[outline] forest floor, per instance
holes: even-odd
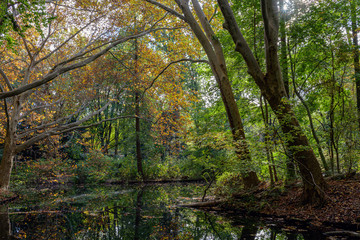
[[[256,215],[276,217],[288,220],[294,220],[306,223],[316,227],[330,227],[328,226],[350,229],[358,231],[360,228],[360,175],[348,179],[334,180],[327,180],[328,186],[326,193],[326,203],[321,206],[315,206],[308,204],[304,204],[301,199],[302,189],[300,184],[295,184],[286,188],[277,186],[270,188],[265,182],[256,189],[235,194],[223,207],[234,209]]]

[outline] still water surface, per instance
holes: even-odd
[[[6,206],[0,207],[0,239],[126,239],[228,239],[323,239],[322,234],[317,232],[311,232],[291,227],[279,227],[274,224],[265,223],[240,216],[233,216],[229,218],[207,212],[175,206],[183,203],[192,202],[201,197],[204,187],[200,184],[166,184],[168,185],[134,186],[81,187],[37,191],[33,189],[29,189],[22,198]]]

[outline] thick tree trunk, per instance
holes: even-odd
[[[16,154],[16,145],[15,138],[16,130],[18,122],[20,110],[22,106],[21,101],[22,103],[22,95],[14,97],[12,100],[13,102],[13,110],[9,113],[5,108],[7,119],[6,130],[6,134],[4,144],[3,154],[0,165],[0,189],[8,190],[10,182],[11,173],[13,165],[13,161]]]
[[[303,186],[304,190],[303,195],[303,201],[316,204],[321,204],[324,199],[325,195],[324,189],[326,189],[326,184],[323,178],[319,164],[314,153],[295,116],[290,104],[286,101],[282,101],[281,98],[273,98],[269,103],[274,111],[279,121],[286,140],[286,146],[293,154],[299,169],[301,177],[303,181]]]
[[[200,3],[196,0],[192,0],[193,6],[201,26],[199,24],[195,18],[189,5],[189,1],[185,0],[175,0],[184,15],[180,14],[175,10],[156,1],[152,0],[145,0],[163,9],[169,13],[185,21],[190,27],[202,46],[209,60],[209,63],[220,90],[222,99],[226,110],[229,123],[230,124],[233,136],[235,142],[236,152],[240,161],[246,165],[251,165],[251,156],[246,141],[241,119],[237,105],[234,98],[230,82],[228,78],[225,60],[222,49],[222,47],[209,22],[201,7]],[[258,185],[259,180],[255,172],[248,169],[248,173],[243,175],[243,181],[246,188]]]
[[[293,155],[295,160],[298,164],[304,187],[304,201],[314,203],[321,203],[324,199],[324,190],[326,185],[322,175],[320,167],[315,155],[310,146],[308,141],[301,128],[288,100],[282,77],[278,54],[278,34],[279,22],[277,1],[273,0],[261,0],[262,16],[263,16],[265,33],[264,35],[266,56],[266,75],[263,74],[260,67],[240,30],[230,6],[228,0],[218,0],[219,5],[225,19],[225,26],[230,33],[236,46],[235,50],[239,52],[243,57],[248,67],[248,71],[260,89],[276,115],[285,136],[286,146]]]

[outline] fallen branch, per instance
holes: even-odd
[[[324,233],[324,235],[329,236],[340,236],[338,235],[345,236],[349,236],[353,237],[360,238],[360,233],[355,232],[351,231],[330,231],[332,232],[328,232]]]
[[[200,208],[215,207],[225,202],[223,201],[225,200],[215,200],[217,201],[200,202],[186,204],[178,205],[178,207],[182,207],[195,208]]]

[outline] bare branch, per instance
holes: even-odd
[[[99,16],[99,17],[94,19],[87,24],[72,35],[61,44],[48,54],[35,62],[34,65],[34,66],[46,59],[48,58],[64,46],[71,40],[75,37],[86,28],[95,21],[104,16]]]
[[[39,126],[29,129],[29,130],[17,135],[17,139],[20,139],[29,135],[30,133],[43,130],[50,127],[61,123],[67,121],[72,118],[72,117],[81,113],[89,104],[90,103],[85,103],[87,104],[83,104],[78,110],[71,114],[67,116],[57,119],[54,121],[49,123],[43,124]]]
[[[57,101],[53,103],[40,106],[33,108],[24,113],[19,119],[20,120],[24,118],[30,114],[30,113],[41,109],[48,108],[52,106],[61,102],[61,100]]]
[[[221,44],[211,26],[209,21],[208,20],[199,3],[198,0],[192,0],[193,6],[202,26],[207,37],[211,43],[216,54],[218,60],[222,66],[223,69],[226,69],[226,63]]]
[[[156,1],[152,0],[144,0],[150,3],[163,9],[164,10],[186,22],[186,20],[184,16],[173,9]]]
[[[23,143],[16,146],[15,148],[15,152],[17,153],[29,147],[35,143],[46,138],[54,135],[58,135],[65,132],[72,131],[76,127],[92,118],[94,116],[100,113],[106,109],[112,102],[113,101],[109,101],[109,102],[99,109],[89,114],[85,117],[78,121],[63,125],[58,126],[51,129],[42,133],[38,134],[27,140]]]
[[[217,13],[218,7],[217,5],[214,10],[214,12],[212,16],[210,17],[209,22],[209,23],[213,20]]]
[[[22,35],[21,38],[23,42],[27,53],[32,63],[33,59],[33,55],[32,55],[29,47],[26,40]]]
[[[105,122],[112,121],[125,118],[142,118],[138,116],[119,116],[117,117],[111,118],[102,120],[92,124],[81,126],[77,126],[67,129],[66,129],[59,133],[60,134],[76,130],[81,129],[83,129],[93,127],[99,125]]]
[[[194,63],[198,62],[210,64],[209,63],[207,60],[199,60],[183,58],[183,59],[176,60],[171,62],[164,68],[162,70],[151,82],[149,86],[145,88],[140,99],[143,99],[144,95],[148,89],[149,90],[152,87],[157,79],[172,65],[180,62],[189,61]]]
[[[248,67],[248,71],[250,75],[254,78],[255,82],[262,85],[264,84],[264,76],[258,63],[248,44],[243,36],[237,23],[231,8],[227,0],[217,0],[225,20],[224,28],[228,30],[235,44],[235,50],[239,52],[243,57]]]
[[[99,12],[99,11],[83,8],[77,8],[62,4],[56,2],[58,1],[54,0],[52,1],[46,1],[46,3],[51,3],[55,5],[56,6],[58,6],[74,10],[79,11],[84,11],[93,13],[98,12]]]
[[[4,79],[7,86],[8,86],[9,90],[13,90],[13,89],[12,87],[9,79],[5,73],[1,68],[0,66],[0,74],[3,78]]]

